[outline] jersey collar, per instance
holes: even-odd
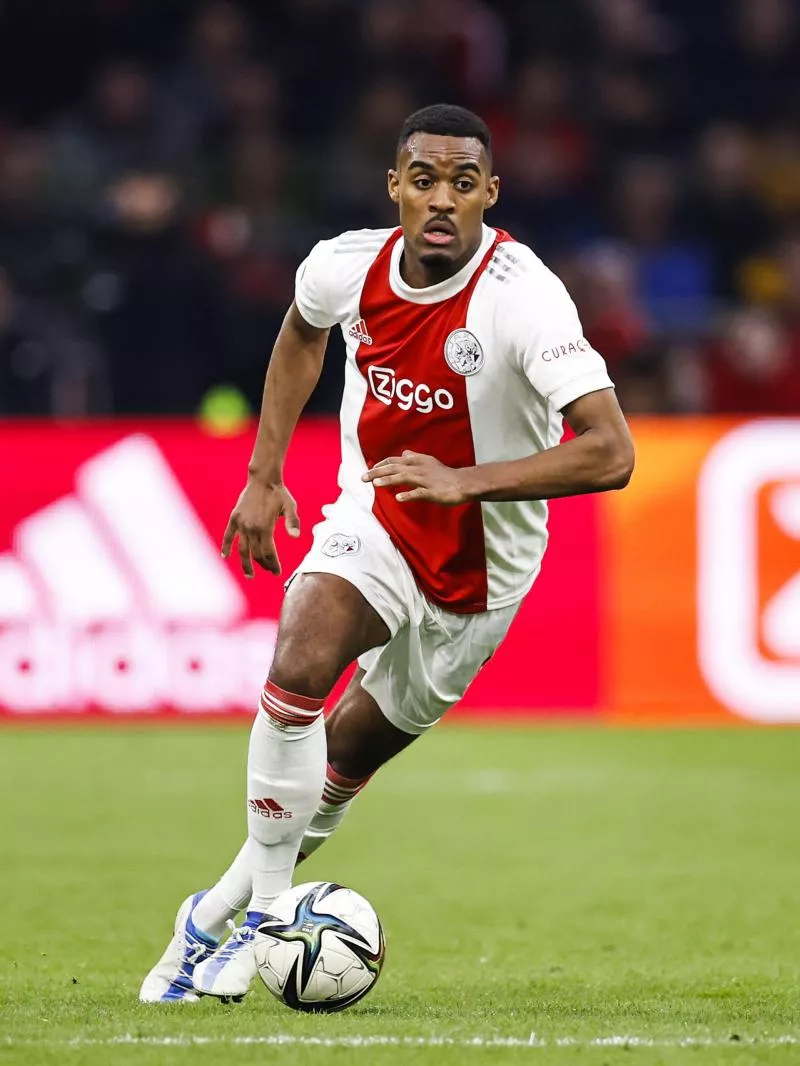
[[[484,224],[481,243],[475,253],[459,272],[444,281],[425,288],[412,288],[403,281],[400,272],[400,264],[403,248],[403,234],[400,234],[391,251],[389,277],[391,289],[396,296],[409,302],[420,304],[431,304],[453,297],[466,286],[496,237],[495,231]]]

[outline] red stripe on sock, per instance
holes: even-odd
[[[293,708],[277,701],[266,692],[262,692],[261,699],[262,706],[266,709],[273,710],[278,716],[287,716],[308,722],[314,721],[318,716],[320,712],[316,712],[296,710]]]
[[[369,780],[372,775],[368,775],[361,779],[355,779],[346,777],[338,773],[328,764],[326,770],[326,780],[344,789],[357,789],[363,787]]]
[[[298,726],[308,726],[315,722],[321,713],[324,701],[288,693],[268,680],[260,698],[261,708],[273,721],[283,725]]]
[[[272,695],[277,699],[294,707],[299,710],[312,711],[321,711],[324,705],[324,699],[320,699],[312,698],[288,692],[268,679],[265,684],[264,691]]]
[[[265,714],[274,722],[285,725],[298,726],[309,726],[315,722],[319,715],[295,714],[289,713],[277,707],[262,695],[261,700],[261,707]]]
[[[322,798],[324,802],[335,805],[339,805],[347,802],[355,796],[368,782],[372,775],[359,779],[348,778],[336,772],[329,764],[326,771],[326,780]]]

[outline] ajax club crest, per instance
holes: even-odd
[[[484,361],[484,352],[476,336],[466,329],[460,328],[450,333],[444,345],[444,353],[446,361],[452,370],[461,375],[468,376],[475,374],[482,368]]]
[[[330,536],[325,542],[321,549],[322,553],[333,558],[345,555],[355,554],[361,551],[361,542],[358,536],[337,533]]]

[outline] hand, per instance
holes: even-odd
[[[450,506],[466,502],[467,496],[462,485],[461,470],[446,466],[431,456],[405,450],[400,457],[392,456],[381,461],[361,477],[363,481],[372,482],[377,489],[400,485],[412,487],[407,491],[396,493],[396,500],[402,503],[414,500],[422,500]]]
[[[248,579],[254,576],[252,561],[273,574],[280,575],[281,567],[274,541],[274,529],[278,517],[284,515],[286,532],[296,539],[300,534],[300,526],[295,499],[282,484],[266,484],[251,478],[242,492],[229,520],[222,543],[222,558],[229,557],[234,540],[238,535],[238,550],[243,572]]]

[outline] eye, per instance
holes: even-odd
[[[415,187],[422,189],[426,189],[430,188],[432,183],[430,178],[425,176],[420,176],[414,181]]]
[[[465,178],[461,178],[455,183],[458,191],[463,192],[468,192],[474,187],[474,183],[469,179]]]

